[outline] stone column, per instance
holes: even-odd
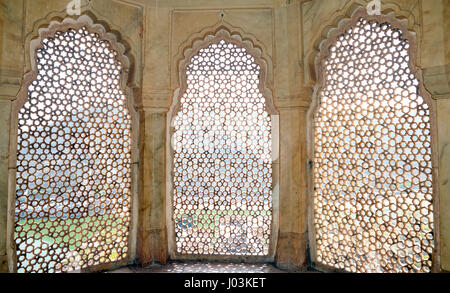
[[[307,248],[308,244],[307,227],[307,181],[306,130],[306,123],[307,105],[299,101],[290,101],[290,103],[279,104],[280,116],[280,193],[279,205],[280,224],[276,257],[276,265],[281,268],[296,271],[301,271],[306,269],[307,261]]]
[[[290,1],[275,9],[275,44],[276,52],[274,78],[275,76],[275,89],[276,101],[280,114],[280,174],[279,197],[279,226],[276,256],[276,266],[293,271],[301,271],[306,269],[307,263],[307,226],[307,131],[306,120],[310,97],[310,92],[304,90],[304,77],[302,57],[303,53],[301,21],[302,15],[300,3],[296,1]]]
[[[433,167],[437,169],[437,175],[436,186],[439,196],[438,211],[435,211],[436,215],[435,220],[435,230],[438,232],[435,237],[438,242],[436,247],[439,259],[440,256],[440,267],[434,269],[438,270],[450,271],[450,126],[449,122],[450,112],[450,39],[449,35],[450,13],[450,0],[431,0],[422,2],[423,20],[423,45],[421,55],[421,65],[425,86],[432,96],[435,102],[436,116],[436,132],[432,134],[437,135],[437,147],[434,151],[437,158],[437,164]]]
[[[153,262],[166,263],[168,258],[168,246],[166,222],[166,175],[165,151],[166,117],[170,96],[169,56],[168,48],[170,33],[169,20],[170,14],[168,8],[155,1],[150,1],[145,8],[145,25],[142,33],[144,46],[143,82],[142,93],[143,111],[141,117],[141,152],[142,156],[141,189],[140,193],[137,250],[137,258],[139,263],[144,266]]]
[[[12,175],[14,175],[16,170],[9,165],[9,147],[11,131],[11,111],[16,95],[19,90],[23,73],[23,58],[24,54],[22,29],[23,23],[23,0],[4,0],[0,8],[0,273],[9,271],[8,267],[13,265],[8,263],[7,253],[13,253],[9,246],[8,227],[8,201],[10,189],[8,185]]]
[[[9,190],[8,187],[9,168],[8,164],[9,142],[10,128],[11,100],[0,95],[0,272],[8,272],[8,265],[6,253],[7,243],[7,211]]]
[[[438,154],[439,161],[438,166],[439,170],[438,175],[438,180],[439,184],[437,187],[439,190],[440,199],[439,208],[439,222],[440,238],[441,260],[441,268],[446,271],[450,271],[450,126],[448,122],[450,115],[450,92],[447,92],[446,98],[442,98],[437,101],[437,119],[438,129],[437,133],[438,141]]]
[[[165,264],[168,258],[168,249],[166,219],[165,152],[166,115],[167,111],[167,107],[159,107],[155,105],[154,100],[149,100],[147,97],[144,101],[144,111],[141,120],[142,169],[141,184],[141,189],[139,203],[138,237],[137,246],[138,262],[144,266],[150,263],[157,262]]]

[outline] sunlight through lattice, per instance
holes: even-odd
[[[187,68],[187,89],[181,98],[181,108],[174,120],[175,133],[172,138],[174,162],[173,168],[174,188],[173,199],[177,252],[184,254],[251,255],[267,255],[269,251],[269,242],[271,231],[272,212],[271,119],[265,108],[265,99],[259,88],[260,80],[260,67],[245,49],[222,40],[217,44],[212,44],[198,52],[191,60]]]
[[[18,272],[56,272],[76,270],[122,259],[127,256],[128,234],[130,219],[131,169],[131,120],[127,107],[126,98],[120,87],[121,64],[116,53],[108,42],[100,39],[98,35],[81,28],[77,30],[70,29],[43,40],[43,48],[36,50],[38,75],[28,88],[28,99],[19,113],[15,227],[15,241],[17,246]]]
[[[338,37],[337,41],[330,47],[327,57],[323,60],[324,82],[320,95],[320,105],[315,115],[314,199],[317,260],[321,263],[354,272],[430,272],[432,265],[432,256],[434,244],[433,227],[433,197],[430,110],[428,105],[419,94],[419,82],[409,68],[409,41],[402,38],[402,32],[388,24],[360,19],[357,24]]]

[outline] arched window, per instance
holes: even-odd
[[[98,33],[90,32],[88,27],[63,29],[43,39],[36,52],[36,67],[33,79],[28,85],[25,102],[18,112],[17,163],[15,219],[15,240],[17,252],[17,272],[60,272],[84,269],[122,260],[127,256],[131,198],[131,119],[127,104],[127,100],[121,87],[122,63],[109,41],[102,39]]]
[[[431,133],[431,106],[423,88],[412,69],[411,44],[404,31],[381,19],[358,16],[338,35],[328,41],[321,59],[321,85],[318,97],[319,103],[314,116],[314,222],[316,238],[316,259],[318,263],[353,272],[430,272],[432,268],[432,257],[434,244],[432,140]]]
[[[252,56],[247,48],[226,34],[220,34],[203,44],[189,57],[185,72],[185,87],[180,94],[179,105],[172,121],[173,133],[171,138],[173,161],[172,213],[177,255],[267,256],[270,251],[273,214],[272,197],[273,193],[272,180],[272,118],[268,109],[264,93],[263,74],[259,60]]]

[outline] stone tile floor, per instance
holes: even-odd
[[[226,263],[210,262],[177,262],[170,262],[166,265],[153,264],[146,267],[141,267],[137,265],[133,265],[106,272],[107,273],[286,273],[287,271],[280,270],[271,264]]]

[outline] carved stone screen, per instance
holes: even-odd
[[[430,272],[432,265],[432,254],[434,245],[433,228],[433,198],[430,108],[419,93],[419,82],[409,68],[409,57],[410,43],[402,36],[402,32],[388,24],[362,18],[332,43],[322,64],[323,82],[320,94],[320,104],[315,114],[314,201],[317,262],[350,272]]]
[[[15,224],[15,236],[18,272],[60,272],[77,270],[126,258],[130,220],[131,166],[131,120],[127,107],[126,98],[120,87],[121,64],[109,42],[101,40],[97,34],[88,32],[85,27],[78,30],[70,29],[43,40],[43,47],[36,50],[38,75],[28,88],[28,99],[19,113]]]
[[[173,217],[175,228],[177,252],[181,254],[216,255],[245,255],[260,256],[268,254],[271,231],[272,211],[271,118],[266,110],[265,99],[259,88],[260,82],[260,67],[245,49],[223,39],[202,49],[192,58],[186,69],[187,87],[180,100],[180,109],[174,120],[175,131],[172,138],[173,150]]]

